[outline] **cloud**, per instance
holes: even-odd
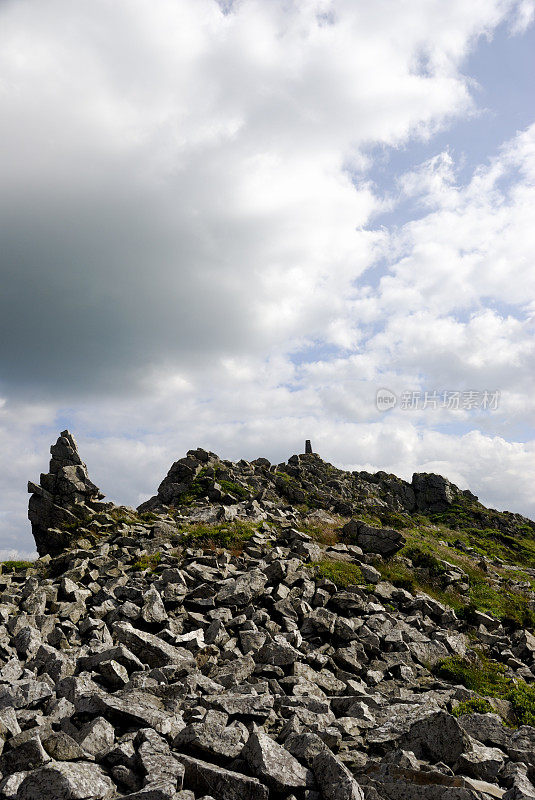
[[[323,457],[341,465],[393,471],[409,478],[414,470],[439,470],[494,505],[532,512],[532,441],[512,441],[533,409],[533,229],[532,225],[535,129],[523,130],[466,180],[454,152],[446,150],[406,171],[392,186],[379,187],[369,178],[375,151],[406,148],[477,112],[471,79],[463,73],[467,55],[503,21],[520,33],[529,23],[532,3],[499,0],[382,2],[250,0],[217,3],[213,0],[84,2],[19,0],[0,7],[0,159],[1,191],[0,404],[0,540],[8,551],[31,552],[24,483],[46,469],[48,446],[67,424],[75,433],[92,477],[113,500],[136,505],[155,489],[174,459],[198,444],[229,458],[264,456],[283,461],[309,437]],[[398,393],[408,389],[501,389],[500,409],[492,413],[395,410],[384,416],[375,409],[375,391],[383,385]],[[406,223],[379,225],[383,213],[409,209]]]
[[[233,355],[264,354],[289,340],[321,335],[330,328],[334,342],[352,342],[352,335],[340,323],[336,298],[371,264],[380,235],[362,229],[381,204],[367,183],[352,176],[362,145],[399,145],[412,136],[426,136],[472,106],[467,81],[458,68],[475,38],[498,24],[517,4],[510,2],[444,3],[415,0],[411,3],[293,2],[249,0],[223,7],[210,0],[163,1],[156,6],[146,0],[83,3],[22,1],[2,4],[0,62],[2,131],[0,152],[3,286],[0,302],[0,375],[6,390],[54,395],[142,391],[147,367],[188,368]]]

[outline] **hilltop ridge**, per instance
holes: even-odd
[[[431,473],[415,473],[410,483],[385,472],[346,472],[324,461],[313,452],[290,456],[287,463],[272,464],[265,458],[234,462],[220,459],[215,453],[198,448],[173,463],[154,496],[137,508],[138,513],[173,511],[174,518],[209,523],[239,519],[259,520],[273,514],[275,520],[302,516],[315,510],[322,510],[347,518],[358,515],[373,519],[381,526],[401,529],[411,527],[421,514],[432,523],[449,523],[453,528],[495,530],[503,537],[535,533],[535,523],[519,514],[488,509],[469,490],[461,490],[445,477]],[[113,508],[113,504],[102,503],[103,494],[90,480],[70,432],[64,430],[52,448],[49,474],[41,474],[40,485],[29,482],[29,518],[39,554],[60,551],[69,541],[69,530],[79,532],[86,517]]]
[[[0,578],[0,800],[283,800],[532,800],[535,796],[535,545],[534,524],[519,515],[486,509],[471,492],[462,491],[441,476],[416,474],[410,483],[385,473],[343,472],[311,453],[291,457],[286,464],[272,465],[265,459],[232,463],[198,448],[173,464],[154,496],[136,510],[106,502],[88,475],[72,436],[65,430],[53,446],[50,470],[30,490],[29,512],[41,555],[35,563],[4,564]]]

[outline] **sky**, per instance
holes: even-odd
[[[0,17],[0,559],[35,555],[27,511],[26,483],[48,470],[49,448],[64,427],[73,432],[90,475],[111,501],[136,506],[154,493],[173,461],[199,445],[229,459],[266,457],[276,464],[303,450],[305,437],[325,460],[347,469],[386,470],[409,480],[414,472],[439,472],[486,504],[535,517],[534,361],[535,253],[535,1],[531,0],[164,0],[1,0]]]

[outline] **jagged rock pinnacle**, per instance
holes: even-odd
[[[104,496],[99,489],[89,478],[86,466],[80,458],[74,437],[65,429],[50,449],[51,457],[48,474],[41,474],[39,485],[29,481],[28,490],[31,494],[29,505],[28,516],[32,524],[32,531],[39,555],[54,554],[63,549],[69,537],[68,529],[75,527],[77,522],[102,507],[109,505],[98,503]]]

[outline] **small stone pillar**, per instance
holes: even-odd
[[[313,452],[311,444],[311,440],[306,440],[305,443],[305,454],[312,454]]]

